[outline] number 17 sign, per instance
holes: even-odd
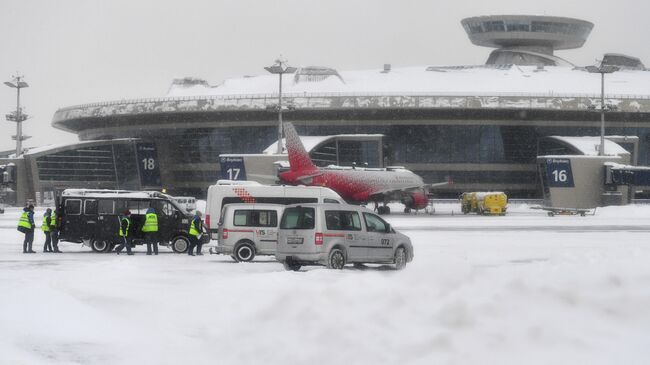
[[[547,185],[550,187],[574,187],[574,183],[570,159],[549,158],[546,162],[546,173]]]

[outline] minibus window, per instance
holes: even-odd
[[[281,229],[313,229],[315,224],[315,212],[314,208],[296,207],[293,207],[286,209],[282,218],[281,225]]]
[[[84,214],[89,215],[97,215],[98,208],[98,204],[97,200],[85,200]]]
[[[65,209],[66,215],[80,215],[81,213],[81,200],[73,199],[75,200],[66,200],[65,205]]]
[[[110,215],[114,214],[114,201],[112,200],[107,200],[103,199],[98,202],[98,213],[101,215]]]
[[[337,200],[328,198],[325,198],[324,201],[324,203],[328,203],[339,204],[341,203]]]

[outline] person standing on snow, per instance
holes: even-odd
[[[45,241],[43,249],[43,252],[53,252],[51,241],[51,218],[52,210],[48,207],[45,213],[44,212],[41,228],[45,236]]]
[[[129,255],[133,255],[133,252],[131,250],[131,237],[130,233],[131,219],[130,221],[131,212],[127,209],[123,214],[123,215],[119,217],[120,226],[119,227],[119,234],[121,241],[120,245],[115,248],[117,254],[119,255],[122,249],[126,247],[127,253]]]
[[[189,231],[190,245],[188,249],[188,255],[194,256],[193,250],[195,246],[196,248],[197,255],[203,255],[201,252],[202,244],[200,238],[202,231],[202,224],[201,215],[202,215],[200,211],[196,211],[196,212],[191,222]]]
[[[30,206],[24,208],[19,221],[17,229],[25,235],[23,245],[23,253],[36,253],[32,250],[32,246],[34,238],[34,229],[35,225],[33,217],[33,205],[28,205]]]
[[[61,214],[62,209],[59,207],[54,210],[51,214],[50,221],[50,235],[52,243],[53,248],[55,253],[61,253],[58,246],[58,237],[60,226],[59,228],[58,218]]]
[[[154,208],[150,206],[146,213],[145,222],[142,228],[142,232],[144,232],[145,240],[147,244],[147,255],[152,255],[152,244],[153,246],[153,251],[155,255],[158,255],[158,217]]]

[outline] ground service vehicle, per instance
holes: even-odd
[[[82,243],[91,247],[94,252],[110,252],[113,246],[119,242],[119,216],[126,210],[131,211],[131,226],[130,231],[133,238],[132,244],[143,244],[144,236],[141,229],[144,222],[147,209],[152,207],[156,210],[158,217],[159,235],[160,243],[171,247],[176,252],[185,252],[189,244],[188,232],[190,222],[192,217],[183,209],[168,195],[157,192],[141,191],[74,189],[68,189],[63,191],[58,201],[58,205],[61,210],[61,224],[59,239],[63,241]]]
[[[256,255],[275,255],[277,243],[277,236],[279,221],[285,206],[274,204],[245,204],[227,204],[223,208],[218,225],[218,245],[209,252],[229,255],[238,262],[245,262],[252,261]]]
[[[229,180],[224,181],[220,180],[216,185],[213,185],[208,188],[205,223],[209,230],[212,239],[218,239],[218,227],[211,224],[212,221],[217,222],[219,221],[223,206],[227,204],[240,203],[262,203],[286,205],[301,203],[344,203],[343,199],[335,192],[327,188],[322,187],[290,186],[281,185],[271,186],[248,181],[244,182],[240,181],[235,183]]]
[[[410,239],[406,236],[397,232],[386,222],[372,211],[363,207],[353,205],[323,204],[305,204],[301,205],[292,205],[285,208],[280,225],[276,255],[276,259],[282,263],[287,270],[297,270],[303,265],[323,265],[333,269],[342,269],[346,263],[366,263],[395,264],[396,269],[401,269],[413,259],[413,249]]]
[[[473,213],[484,215],[505,215],[507,208],[507,195],[502,192],[467,192],[462,194],[460,198],[461,202],[461,210],[464,214]]]

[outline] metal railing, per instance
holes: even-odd
[[[418,97],[457,98],[514,98],[518,97],[534,99],[536,98],[549,99],[575,98],[586,99],[600,99],[600,94],[564,93],[492,93],[459,93],[412,92],[401,94],[393,92],[377,92],[367,93],[345,92],[315,93],[283,93],[283,98],[302,98],[309,99],[322,98],[349,97],[353,98],[362,97],[370,98],[375,97],[407,98]],[[127,99],[83,104],[60,108],[57,112],[95,107],[101,107],[132,104],[211,100],[263,100],[270,99],[269,104],[277,103],[278,93],[259,93],[254,94],[210,95],[184,96],[173,96],[150,98]],[[650,100],[650,95],[622,94],[607,94],[605,99],[638,100]]]

